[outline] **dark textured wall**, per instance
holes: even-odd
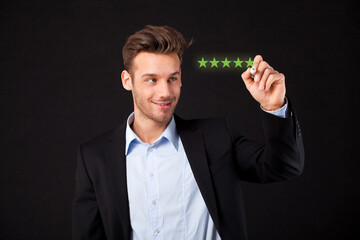
[[[242,70],[200,70],[196,61],[203,57],[226,56],[253,57],[259,53],[276,69],[285,74],[288,95],[294,103],[302,129],[306,154],[305,170],[302,176],[291,181],[264,185],[243,182],[249,239],[342,239],[359,234],[355,227],[359,211],[359,164],[358,85],[359,24],[355,4],[350,1],[282,1],[137,1],[24,1],[1,3],[0,74],[0,132],[1,144],[0,173],[0,239],[70,239],[71,227],[71,204],[74,188],[76,149],[79,144],[100,133],[116,126],[130,114],[133,108],[131,94],[121,87],[120,74],[123,69],[121,51],[127,37],[147,25],[169,25],[179,30],[187,39],[194,38],[194,45],[185,52],[182,68],[182,94],[176,113],[185,118],[228,116],[245,136],[262,141],[263,137],[259,106],[247,91],[240,77]]]

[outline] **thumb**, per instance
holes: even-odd
[[[247,85],[253,82],[253,79],[251,77],[250,67],[248,67],[246,71],[243,72],[241,76],[245,84]]]

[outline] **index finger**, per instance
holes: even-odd
[[[256,55],[253,62],[253,67],[255,67],[257,69],[260,63],[261,61],[262,63],[263,59],[261,55]]]

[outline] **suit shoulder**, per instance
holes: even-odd
[[[196,119],[197,122],[197,126],[202,129],[206,131],[206,130],[210,129],[211,130],[215,129],[220,130],[226,127],[226,119],[222,117],[212,117],[210,118],[206,118]]]
[[[206,118],[201,118],[185,119],[181,119],[182,122],[188,125],[194,125],[200,127],[207,127],[211,126],[225,123],[225,118],[221,117],[208,117]]]
[[[219,124],[224,123],[225,119],[224,117],[210,117],[208,118],[203,118],[197,119],[200,121],[206,124]]]

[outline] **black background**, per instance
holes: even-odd
[[[180,31],[186,39],[194,38],[194,45],[185,52],[182,68],[182,94],[176,113],[185,118],[224,116],[230,118],[242,133],[252,139],[263,140],[259,106],[247,91],[240,76],[243,70],[199,69],[196,61],[203,57],[233,57],[248,58],[260,54],[276,69],[285,74],[287,94],[294,103],[302,130],[306,156],[303,176],[287,182],[267,184],[243,183],[249,239],[344,239],[360,235],[356,228],[359,212],[359,130],[358,123],[359,104],[358,100],[359,78],[359,24],[355,4],[349,1],[227,1],[223,0],[193,1],[11,1],[1,4],[0,89],[1,108],[0,123],[1,148],[0,169],[0,239],[71,239],[71,204],[74,188],[76,149],[79,144],[117,125],[131,113],[133,108],[131,94],[122,88],[120,74],[123,69],[121,50],[128,36],[147,25],[169,25]]]

